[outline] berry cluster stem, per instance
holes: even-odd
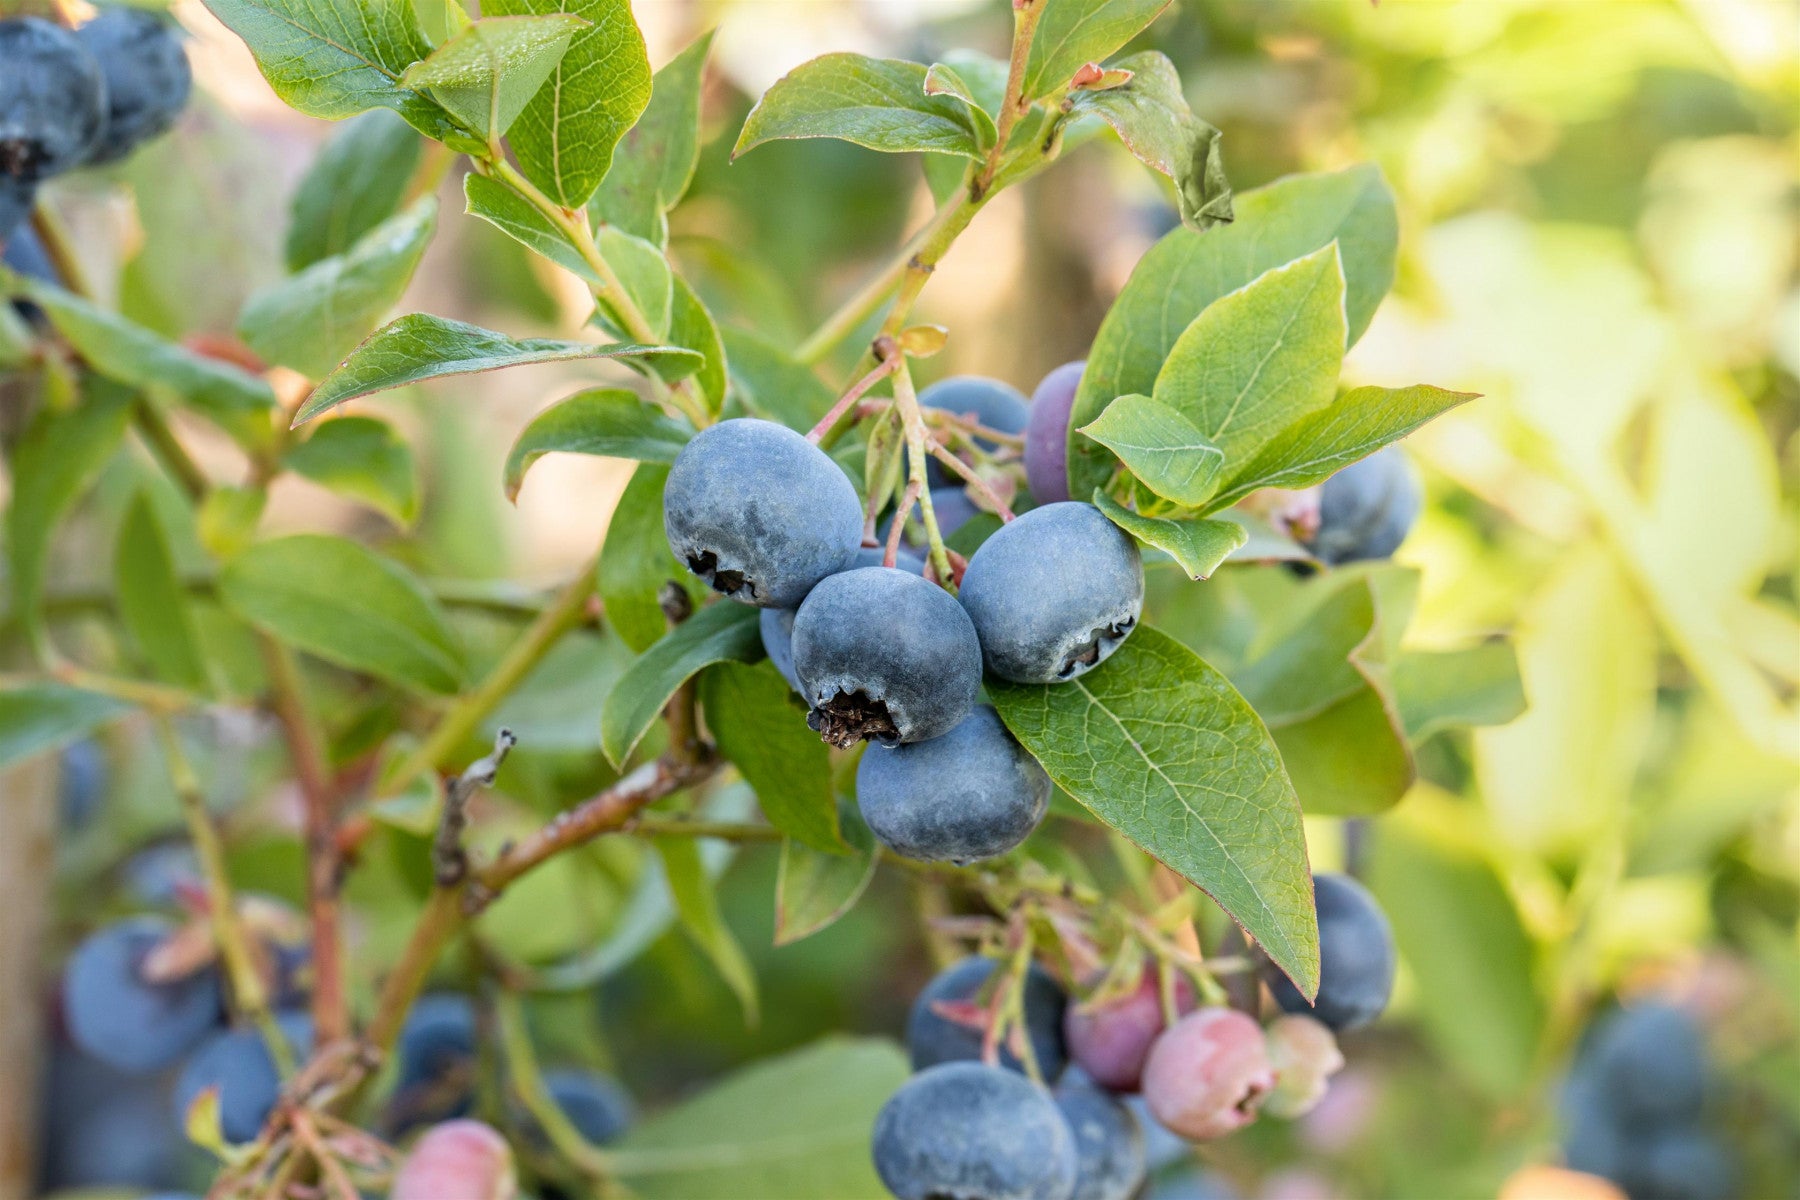
[[[894,388],[896,403],[901,414],[908,446],[909,491],[915,489],[927,538],[930,564],[939,582],[954,593],[955,585],[949,559],[937,521],[926,479],[927,446],[929,435],[904,356],[896,355],[899,365],[894,372]],[[906,512],[896,513],[896,528],[905,521]]]

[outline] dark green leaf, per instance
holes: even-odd
[[[611,167],[589,205],[592,217],[662,247],[667,243],[666,213],[685,195],[698,161],[702,87],[705,63],[715,31],[710,29],[656,72],[649,103],[639,121],[619,140]]]
[[[876,1113],[909,1074],[904,1054],[889,1041],[832,1037],[781,1056],[762,1060],[733,1074],[695,1098],[645,1121],[607,1153],[635,1194],[646,1200],[698,1200],[702,1198],[779,1198],[783,1200],[882,1200],[888,1194],[873,1170],[868,1148]]]
[[[435,229],[436,199],[428,196],[409,209],[374,228],[346,252],[317,261],[303,271],[253,295],[240,318],[238,329],[245,342],[266,361],[287,366],[314,380],[328,375],[398,302],[411,279]]]
[[[1393,664],[1393,683],[1408,736],[1417,743],[1449,727],[1506,725],[1525,711],[1526,703],[1514,648],[1509,641],[1495,640],[1457,651],[1408,651]]]
[[[209,686],[205,658],[183,585],[176,571],[166,532],[147,493],[140,492],[127,510],[119,528],[115,551],[115,576],[120,617],[143,659],[150,664],[158,678],[192,691],[203,691]]]
[[[1177,561],[1193,580],[1207,579],[1233,551],[1244,544],[1247,535],[1243,526],[1228,521],[1201,519],[1175,519],[1146,517],[1122,506],[1098,489],[1094,494],[1094,502],[1111,521],[1139,540],[1166,552]]]
[[[566,13],[537,16],[492,16],[473,22],[402,73],[401,86],[429,93],[468,128],[490,142],[504,135],[563,59],[573,36],[588,25],[584,19]]]
[[[822,853],[793,838],[783,839],[776,884],[774,944],[782,947],[828,928],[852,909],[875,876],[879,860],[874,838],[852,803],[838,804],[838,824],[852,854]]]
[[[810,368],[796,360],[784,349],[759,334],[728,326],[721,334],[729,356],[729,368],[736,394],[753,413],[803,432],[811,429],[829,410],[836,397]]]
[[[46,752],[62,749],[132,710],[129,704],[110,696],[50,683],[0,691],[0,768]]]
[[[756,608],[722,601],[703,608],[651,646],[622,677],[607,699],[601,721],[603,750],[615,767],[622,767],[645,732],[680,685],[707,666],[724,660],[754,661],[763,654]]]
[[[1211,896],[1258,941],[1306,995],[1314,994],[1318,980],[1317,926],[1300,808],[1273,739],[1256,713],[1220,674],[1185,647],[1154,628],[1142,627],[1100,667],[1061,686],[1032,686],[989,681],[990,697],[1006,724],[1063,789],[1108,824]]]
[[[417,133],[390,111],[378,108],[346,122],[317,155],[294,195],[286,245],[287,269],[295,273],[326,257],[345,252],[367,232],[398,212],[423,156],[423,145]]]
[[[1261,487],[1302,488],[1319,483],[1349,464],[1402,437],[1445,412],[1477,397],[1474,393],[1453,392],[1425,385],[1397,389],[1369,386],[1354,389],[1335,399],[1330,405],[1283,430],[1249,461],[1233,465],[1230,482],[1223,487],[1214,504],[1231,505]]]
[[[740,1002],[747,1026],[758,1023],[758,999],[755,975],[739,943],[722,917],[713,880],[705,869],[696,839],[683,836],[660,836],[654,842],[661,857],[677,913],[685,929],[710,960]]]
[[[308,439],[291,447],[283,459],[285,467],[336,492],[369,505],[403,527],[410,526],[418,515],[419,486],[411,448],[388,424],[372,417],[344,416],[320,424]]]
[[[402,566],[346,539],[321,535],[299,535],[256,544],[226,566],[219,579],[219,597],[238,616],[287,643],[343,667],[376,676],[405,687],[452,694],[462,685],[462,653],[429,592]]]
[[[748,116],[732,157],[770,140],[825,137],[849,141],[874,150],[889,152],[925,151],[980,157],[981,149],[966,104],[951,97],[925,94],[926,67],[916,63],[836,52],[809,61],[791,71],[768,90]]]
[[[1343,262],[1349,341],[1359,338],[1392,281],[1397,240],[1397,220],[1393,196],[1376,168],[1367,165],[1332,174],[1294,176],[1234,197],[1235,222],[1202,235],[1185,228],[1172,231],[1143,257],[1095,336],[1072,415],[1069,469],[1072,494],[1083,495],[1105,483],[1112,469],[1110,453],[1072,431],[1093,421],[1118,395],[1151,394],[1170,349],[1204,308],[1270,270],[1337,241]]]
[[[546,452],[569,452],[671,464],[695,432],[683,422],[666,415],[631,392],[618,389],[595,389],[577,393],[549,407],[532,420],[515,441],[505,464],[504,485],[508,499],[516,499],[526,471]]]
[[[550,80],[533,96],[511,131],[509,142],[523,174],[560,206],[576,211],[585,206],[608,171],[619,138],[640,118],[650,98],[652,77],[644,42],[627,0],[490,0],[482,9],[487,15],[572,13],[591,23],[576,34]]]
[[[669,468],[661,463],[645,463],[639,464],[615,508],[602,547],[597,582],[608,624],[634,652],[642,653],[667,633],[667,621],[658,599],[662,587],[671,580],[684,589],[697,605],[707,595],[704,586],[670,552],[664,530],[662,497]]]
[[[1042,0],[1044,7],[1038,19],[1023,80],[1023,94],[1032,100],[1067,88],[1073,75],[1089,62],[1102,62],[1123,47],[1169,6],[1170,0]]]
[[[839,835],[829,753],[824,743],[806,725],[806,711],[782,676],[767,662],[753,666],[736,662],[721,662],[707,669],[700,679],[699,695],[708,725],[720,750],[755,792],[761,809],[771,824],[789,836],[817,850],[841,854],[846,848]]]
[[[483,372],[521,365],[582,359],[645,359],[674,370],[676,363],[697,367],[700,356],[681,348],[623,343],[603,345],[543,338],[515,339],[490,330],[426,314],[408,314],[379,329],[354,350],[337,370],[322,380],[296,414],[293,422],[298,425],[345,401],[384,390],[452,375]]]
[[[602,280],[564,231],[546,218],[543,213],[507,186],[483,175],[472,173],[464,178],[466,211],[487,221],[534,252],[569,271],[593,286],[601,286]]]
[[[1208,499],[1216,489],[1225,454],[1184,415],[1155,398],[1135,394],[1119,397],[1095,420],[1079,431],[1109,448],[1144,485],[1163,498],[1185,507],[1196,507]]]
[[[1133,73],[1125,84],[1101,90],[1079,90],[1071,96],[1072,112],[1096,115],[1111,125],[1129,151],[1144,164],[1170,178],[1175,187],[1179,211],[1187,227],[1202,232],[1233,219],[1232,193],[1222,165],[1219,131],[1192,113],[1183,94],[1180,77],[1165,55],[1151,50],[1120,61],[1116,67]]]

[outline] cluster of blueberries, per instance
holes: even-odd
[[[1007,852],[1026,840],[1045,812],[1051,785],[1041,767],[1009,734],[991,707],[976,703],[984,672],[1014,683],[1065,685],[1104,661],[1130,636],[1141,616],[1145,581],[1138,544],[1092,504],[1069,500],[1065,475],[1068,419],[1084,364],[1071,362],[1048,375],[1031,401],[999,380],[959,376],[924,389],[921,404],[973,422],[978,430],[1023,437],[1027,478],[1037,503],[992,534],[967,561],[956,597],[928,578],[921,557],[902,551],[888,568],[882,546],[866,545],[864,507],[846,473],[817,444],[777,423],[751,418],[728,419],[699,433],[680,453],[664,487],[665,532],[675,556],[725,597],[762,608],[760,632],[769,657],[809,706],[808,724],[833,746],[873,742],[858,767],[857,792],[864,819],[883,844],[906,857],[963,864]],[[1322,490],[1313,546],[1327,562],[1385,556],[1397,546],[1418,511],[1418,488],[1402,456],[1391,450],[1339,472]],[[946,536],[977,511],[963,488],[934,460],[927,470],[933,509]]]
[[[1315,878],[1322,956],[1321,989],[1312,1006],[1272,967],[1263,973],[1280,1013],[1266,1028],[1237,1008],[1199,1004],[1190,980],[1177,975],[1166,990],[1157,970],[1144,968],[1136,981],[1085,1004],[1072,1003],[1060,983],[1034,961],[1019,984],[1022,1039],[1000,1038],[992,1063],[983,1059],[999,964],[979,955],[962,960],[935,977],[914,1001],[905,1039],[915,1073],[881,1110],[873,1135],[873,1161],[885,1185],[901,1200],[1129,1200],[1144,1184],[1148,1169],[1145,1127],[1122,1098],[1141,1094],[1143,1111],[1162,1129],[1193,1142],[1225,1137],[1264,1113],[1288,1119],[1304,1114],[1323,1097],[1329,1078],[1344,1064],[1334,1036],[1374,1020],[1385,1009],[1395,974],[1395,948],[1387,920],[1369,893],[1348,877],[1324,873]],[[1027,1047],[1037,1081],[1023,1059]]]
[[[1737,1167],[1726,1145],[1706,1130],[1703,1119],[1710,1088],[1704,1041],[1700,1029],[1686,1012],[1667,1003],[1649,1002],[1615,1012],[1590,1030],[1567,1080],[1562,1098],[1565,1160],[1570,1168],[1613,1181],[1633,1200],[1726,1200],[1737,1193]]]
[[[140,8],[109,8],[72,31],[36,17],[17,17],[0,22],[0,119],[0,243],[30,210],[39,183],[74,169],[120,161],[141,143],[166,131],[186,106],[191,88],[191,71],[177,31],[169,22]]]

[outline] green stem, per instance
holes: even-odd
[[[548,1139],[556,1154],[597,1186],[604,1187],[610,1170],[607,1156],[583,1137],[556,1102],[545,1084],[526,1023],[523,1005],[516,994],[502,990],[496,1002],[501,1044],[505,1055],[507,1076],[515,1094]]]
[[[893,375],[896,403],[901,414],[909,451],[908,464],[910,485],[916,485],[922,521],[926,532],[930,562],[940,584],[953,593],[956,589],[941,532],[937,522],[926,478],[927,441],[928,434],[905,360],[901,355],[901,363]],[[903,513],[897,520],[905,519]]]

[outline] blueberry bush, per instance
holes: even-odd
[[[61,765],[57,869],[70,922],[20,940],[53,969],[34,1124],[14,1176],[48,1193],[96,1186],[232,1198],[742,1197],[751,1200],[1167,1200],[1234,1187],[1195,1155],[1292,1198],[1271,1168],[1358,1098],[1397,995],[1441,1042],[1445,1003],[1520,1034],[1457,1059],[1494,1113],[1483,1170],[1368,1187],[1477,1196],[1514,1168],[1545,1163],[1537,1187],[1617,1189],[1632,1200],[1725,1200],[1743,1188],[1742,1152],[1724,1141],[1705,1032],[1688,1009],[1645,999],[1612,1014],[1595,979],[1539,989],[1523,913],[1608,887],[1617,862],[1497,856],[1452,812],[1472,739],[1518,737],[1549,705],[1503,635],[1409,638],[1415,614],[1441,632],[1446,593],[1492,582],[1466,557],[1432,580],[1395,561],[1433,494],[1405,441],[1478,398],[1408,364],[1384,386],[1345,366],[1402,272],[1403,201],[1374,162],[1239,177],[1155,0],[1020,0],[972,42],[823,53],[727,105],[710,32],[655,65],[629,0],[260,0],[206,0],[209,53],[248,54],[267,89],[297,115],[340,124],[277,201],[232,233],[257,179],[214,214],[168,149],[190,123],[222,124],[169,14],[134,7],[0,16],[0,413],[10,484],[0,763],[42,797],[46,762]],[[1022,389],[958,350],[973,332],[932,308],[990,213],[1129,171],[1159,226],[1077,339],[1048,336],[1055,295],[1013,295],[1023,336],[1055,341]],[[574,513],[585,561],[546,590],[493,567],[488,496],[516,503],[574,455],[630,465],[613,504]],[[571,390],[507,427],[498,472],[476,472],[458,411],[553,370]],[[832,1008],[847,976],[801,956],[835,937],[918,954],[904,993]],[[854,250],[888,257],[841,280],[787,278],[763,262],[866,208]],[[433,313],[446,238],[491,322]],[[709,1047],[719,1023],[770,1039],[728,1071]],[[734,185],[757,233],[708,234]],[[52,882],[40,866],[16,874],[32,922]],[[110,195],[137,209],[137,229],[96,219]]]

